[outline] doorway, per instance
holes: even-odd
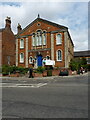
[[[42,55],[38,55],[37,58],[37,64],[38,68],[40,66],[42,66]]]

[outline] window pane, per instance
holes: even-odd
[[[24,48],[24,40],[22,38],[20,41],[20,48]]]
[[[61,44],[61,37],[62,39],[61,34],[57,34],[56,38],[56,42],[57,44]]]
[[[20,56],[20,62],[24,62],[24,53],[21,53]]]
[[[35,46],[35,36],[32,36],[32,46]]]
[[[57,58],[58,60],[62,60],[62,58],[61,51],[59,49],[57,53]]]
[[[42,36],[40,34],[39,39],[39,45],[42,45]]]
[[[39,38],[40,37],[36,36],[36,44],[38,47],[39,43]]]
[[[29,63],[32,63],[33,62],[33,58],[31,56],[29,59]]]
[[[46,45],[46,34],[44,34],[43,39],[43,45]]]
[[[50,60],[50,56],[47,56],[46,59],[49,60]]]

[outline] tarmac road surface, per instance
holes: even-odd
[[[2,89],[2,117],[5,118],[49,118],[88,118],[88,74],[85,74],[83,75],[63,77],[58,77],[39,78],[30,79],[26,78],[3,78]]]

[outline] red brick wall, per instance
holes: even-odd
[[[10,56],[10,65],[14,65],[15,63],[15,37],[12,31],[8,28],[7,27],[4,31],[3,29],[2,36],[2,66],[4,64],[8,64],[7,56]]]
[[[56,45],[56,34],[54,34],[54,38],[55,42],[54,50],[55,56],[54,54],[54,59],[56,62],[56,67],[64,67],[65,65],[65,55],[64,42],[64,33],[60,33],[62,34],[62,44],[60,45]],[[62,52],[62,61],[57,61],[56,58],[56,52],[57,50],[61,50]]]
[[[32,32],[36,32],[37,29],[46,30],[48,32],[53,31],[61,29],[60,28],[47,24],[43,22],[37,22],[35,23],[23,32],[20,36],[28,35],[34,33]],[[65,66],[65,62],[63,61],[65,61],[64,56],[65,55],[64,52],[64,33],[60,33],[62,34],[62,45],[56,45],[56,34],[54,34],[54,59],[56,60],[56,52],[58,49],[62,50],[62,61],[60,62],[61,61],[57,61],[55,63],[56,65],[54,66],[59,67],[64,67]],[[46,46],[43,47],[45,48],[51,48],[51,37],[50,33],[47,33],[47,40],[46,44],[47,42]],[[32,48],[32,41],[31,43],[32,38],[30,35],[28,38],[29,42],[28,40],[28,46],[29,50],[33,49]],[[39,52],[44,56],[42,57],[47,57],[45,56],[49,55],[51,56],[51,52],[49,49],[47,53],[47,51]],[[22,52],[25,54],[25,46],[23,50],[20,50],[20,47],[17,49],[19,49],[19,55],[21,51]],[[36,53],[34,52],[31,53],[31,55],[30,55],[30,51],[29,53],[28,55],[30,56],[33,56],[34,57]],[[19,61],[21,60],[18,59],[19,66],[21,66],[25,67],[25,62],[24,64],[20,64]],[[35,48],[41,49],[41,47],[37,47]],[[38,23],[42,25],[38,26],[37,25]],[[18,45],[20,46],[20,43]],[[18,40],[20,41],[20,39]]]

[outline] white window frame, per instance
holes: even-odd
[[[32,64],[33,62],[33,57],[31,55],[29,58],[29,64]],[[32,58],[32,62],[31,59],[30,58]]]
[[[35,46],[35,35],[32,35],[32,46]]]
[[[46,45],[46,39],[47,39],[46,35],[46,31],[43,31],[43,45]],[[44,32],[45,32],[45,33],[44,34]]]
[[[24,53],[20,53],[20,63],[24,63]],[[23,54],[23,59],[21,58],[21,54]]]
[[[46,57],[46,61],[47,60],[51,60],[50,59],[50,56],[48,54]],[[47,57],[49,57],[49,59],[47,59]]]
[[[58,49],[56,52],[56,60],[58,61],[62,61],[62,50]],[[58,51],[61,51],[61,59],[58,59]]]
[[[41,29],[37,29],[35,33],[36,33],[36,46],[41,46],[42,44],[42,30]]]
[[[36,35],[36,46],[39,46],[39,37],[40,36]]]
[[[20,49],[24,49],[24,39],[20,39]],[[23,40],[23,44],[22,46],[22,42]]]
[[[42,35],[40,35],[39,38],[39,45],[42,45]]]
[[[61,33],[57,33],[56,36],[56,45],[58,45],[62,44],[62,35]],[[58,36],[59,34],[61,37],[59,39]]]

